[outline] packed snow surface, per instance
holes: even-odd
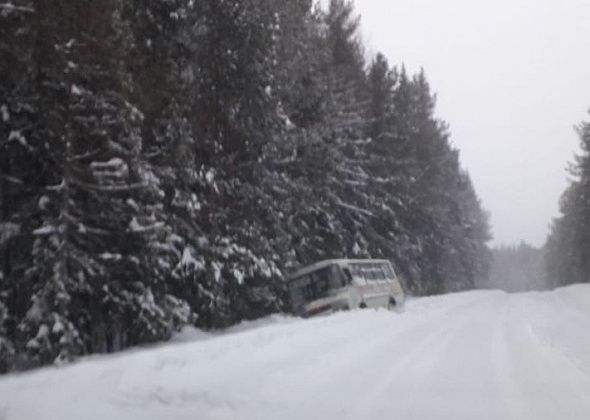
[[[544,293],[507,294],[502,292],[480,291],[407,301],[405,313],[376,310],[353,311],[311,320],[278,317],[238,327],[223,334],[210,334],[188,330],[169,344],[113,356],[88,358],[74,365],[5,377],[0,380],[0,420],[167,419],[241,419],[261,420],[300,419],[466,419],[552,419],[590,419],[590,285],[581,285]]]

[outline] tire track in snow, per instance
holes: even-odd
[[[491,305],[488,294],[482,298],[478,298],[456,306],[443,314],[435,313],[419,328],[415,329],[407,341],[390,340],[391,348],[400,347],[401,352],[382,354],[384,369],[375,376],[372,390],[357,402],[357,406],[346,418],[351,420],[393,416],[405,419],[422,419],[422,415],[414,415],[415,408],[421,404],[421,390],[427,382],[428,376],[436,366],[441,363],[441,355],[448,350],[457,334],[471,322],[471,317],[465,316],[475,308],[480,312],[481,305]]]
[[[528,409],[528,405],[525,399],[521,389],[515,378],[512,366],[511,357],[511,350],[508,344],[510,337],[507,333],[507,325],[513,322],[512,317],[517,316],[513,309],[512,301],[513,297],[508,294],[502,305],[501,312],[494,323],[491,346],[492,352],[491,361],[493,368],[495,379],[500,396],[499,406],[504,413],[500,418],[511,419],[515,420],[524,419]]]
[[[526,411],[516,418],[532,418],[542,420],[566,419],[571,420],[585,420],[589,418],[590,408],[590,377],[565,354],[550,344],[551,340],[539,334],[545,329],[535,328],[535,323],[542,321],[544,312],[551,309],[545,298],[545,294],[514,295],[511,304],[511,313],[506,325],[506,341],[511,356],[508,361],[514,382],[518,387],[522,396],[520,400],[526,403]],[[556,317],[555,322],[562,322],[563,318]]]
[[[10,420],[88,419],[121,418],[128,420],[156,420],[167,418],[178,420],[220,420],[335,419],[362,420],[373,417],[424,420],[585,420],[590,418],[590,375],[584,373],[576,361],[590,369],[590,359],[583,354],[590,345],[584,299],[590,298],[589,289],[510,295],[498,292],[477,292],[418,299],[410,302],[402,315],[381,311],[362,311],[336,314],[327,318],[277,324],[205,341],[173,345],[99,360],[91,359],[63,369],[50,369],[0,380],[0,411]],[[572,308],[564,308],[572,298],[577,302]]]

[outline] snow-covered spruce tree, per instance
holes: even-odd
[[[457,255],[463,276],[457,276],[455,282],[451,276],[447,282],[446,291],[467,290],[487,282],[490,272],[492,257],[488,244],[492,237],[490,232],[489,215],[484,209],[479,198],[476,193],[469,175],[460,169],[459,178],[456,182],[457,189],[456,198],[458,205],[458,214],[459,222],[456,226],[457,235],[455,237]]]
[[[369,144],[367,148],[368,154],[364,167],[369,177],[369,188],[374,198],[377,217],[371,220],[372,231],[376,233],[371,241],[371,254],[389,258],[394,262],[403,279],[413,279],[419,276],[419,268],[416,263],[420,250],[415,234],[404,221],[408,215],[412,202],[411,188],[416,170],[417,164],[408,144],[408,140],[399,127],[398,103],[399,93],[397,89],[403,90],[399,85],[400,76],[396,68],[391,68],[383,55],[378,54],[372,63],[368,75],[368,87],[370,95],[370,124],[368,128]],[[402,72],[402,84],[408,80]]]
[[[255,244],[254,236],[264,239],[258,242],[255,255],[270,255],[271,265],[268,258],[264,258],[266,273],[278,272],[277,268],[286,270],[324,258],[347,255],[353,247],[353,236],[339,218],[341,213],[346,216],[355,208],[345,206],[328,184],[336,181],[335,167],[342,159],[344,141],[336,140],[336,132],[348,129],[355,124],[347,125],[345,111],[354,112],[356,91],[354,82],[349,83],[332,71],[332,51],[328,46],[324,13],[312,10],[310,1],[282,2],[276,10],[274,42],[275,56],[271,70],[272,84],[265,115],[269,118],[268,134],[263,153],[263,158],[259,160],[253,181],[242,182],[239,192],[256,199],[253,205],[243,206],[242,218],[257,208],[256,216],[244,219],[251,223],[249,230],[256,233],[248,241]],[[256,300],[271,309],[273,288],[264,287],[264,283],[249,288],[249,296],[259,296]],[[343,143],[336,147],[336,141]]]
[[[140,126],[143,116],[128,100],[132,84],[125,60],[132,43],[131,32],[123,17],[127,11],[123,2],[113,0],[105,4],[81,4],[55,0],[36,3],[39,37],[36,51],[40,68],[40,111],[42,128],[35,134],[45,139],[51,158],[52,176],[47,179],[46,191],[39,204],[43,212],[43,221],[34,232],[36,239],[33,251],[34,263],[26,277],[35,284],[32,305],[20,325],[20,340],[31,364],[64,361],[80,353],[117,350],[134,344],[168,337],[173,327],[173,305],[163,292],[162,278],[156,275],[155,266],[159,262],[150,246],[166,233],[166,225],[157,219],[157,182],[149,168],[143,164]]]
[[[402,236],[391,233],[399,228],[382,202],[385,197],[401,202],[400,198],[384,190],[377,194],[374,170],[377,153],[369,137],[372,114],[368,84],[363,72],[362,50],[356,35],[357,20],[350,3],[335,1],[327,12],[317,11],[308,18],[312,30],[299,31],[294,43],[285,46],[299,52],[297,60],[286,60],[299,79],[292,81],[283,94],[286,114],[294,127],[289,132],[288,152],[278,166],[284,170],[280,175],[289,181],[284,187],[285,192],[281,202],[289,204],[291,196],[293,205],[286,205],[290,237],[294,254],[287,257],[292,264],[306,264],[320,259],[349,256],[380,256],[392,258],[400,248],[397,241]],[[314,92],[321,92],[321,98],[313,97]],[[314,86],[311,93],[308,86]]]
[[[561,216],[554,219],[551,228],[550,233],[547,239],[545,250],[545,262],[548,284],[551,287],[560,287],[569,284],[584,282],[584,273],[581,269],[580,252],[577,244],[579,236],[578,230],[580,225],[582,225],[581,221],[574,210],[577,206],[575,203],[582,194],[580,186],[577,182],[572,182],[564,192],[560,199],[560,206]]]
[[[324,24],[324,14],[319,7],[312,8],[312,2],[308,0],[280,0],[279,10],[280,28],[277,46],[276,94],[280,100],[280,106],[279,113],[290,132],[297,134],[314,124],[319,124],[325,116],[328,87],[326,82],[325,73],[332,60],[325,37]],[[288,141],[283,143],[286,149],[292,148],[294,141]]]
[[[446,124],[434,117],[434,100],[423,72],[410,79],[402,67],[394,94],[393,131],[396,137],[404,169],[408,195],[402,201],[405,208],[400,214],[400,223],[409,234],[413,243],[410,252],[415,263],[408,274],[407,282],[410,290],[417,294],[429,294],[472,287],[477,276],[484,275],[489,253],[486,245],[488,228],[486,218],[475,194],[470,193],[471,184],[460,167],[458,152],[451,147]],[[481,272],[470,267],[474,246],[479,260],[478,267],[482,268]]]
[[[401,207],[399,215],[401,229],[407,232],[406,245],[400,251],[400,270],[403,274],[406,285],[410,292],[420,295],[425,293],[425,282],[429,281],[424,270],[424,247],[429,238],[428,228],[430,221],[426,216],[424,205],[418,202],[418,198],[424,198],[428,193],[420,191],[416,183],[424,177],[424,170],[431,168],[428,160],[420,157],[417,152],[417,145],[420,133],[419,129],[425,117],[417,114],[417,108],[415,104],[414,84],[403,66],[397,76],[396,84],[392,97],[391,114],[388,123],[387,134],[395,144],[396,152],[395,165],[400,168],[403,174],[400,186],[404,193],[399,203]]]
[[[271,194],[274,212],[278,217],[276,228],[281,232],[276,235],[282,241],[273,241],[273,246],[278,251],[282,268],[287,271],[301,264],[312,262],[325,255],[326,246],[320,244],[323,240],[317,222],[320,209],[317,186],[324,182],[334,160],[330,149],[324,140],[324,122],[326,117],[328,89],[326,73],[331,61],[322,27],[324,18],[319,9],[312,9],[311,2],[303,0],[289,2],[285,0],[280,2],[280,31],[277,46],[276,89],[273,96],[278,99],[276,113],[281,121],[284,131],[273,144],[273,149],[266,162],[269,174],[265,189]]]
[[[583,122],[576,128],[580,138],[581,153],[577,155],[570,169],[573,179],[561,198],[560,206],[561,216],[555,219],[546,246],[546,268],[549,285],[555,287],[575,283],[585,283],[590,282],[590,122]]]
[[[302,228],[293,237],[293,245],[299,264],[306,264],[319,259],[367,255],[362,246],[364,242],[362,228],[373,214],[367,208],[368,198],[362,188],[367,178],[360,164],[365,151],[364,129],[367,123],[365,93],[363,89],[365,78],[363,71],[364,63],[361,54],[353,53],[361,50],[356,34],[357,22],[350,3],[334,1],[326,12],[318,12],[316,21],[320,32],[312,39],[317,54],[316,61],[322,63],[307,79],[313,81],[320,86],[319,91],[325,92],[319,106],[314,102],[309,103],[320,110],[302,134],[295,153],[297,167],[291,176],[299,176],[298,182],[306,187],[301,190],[301,204],[294,209],[290,225]]]
[[[11,338],[8,334],[8,330],[9,314],[6,305],[6,299],[7,293],[0,289],[0,374],[5,373],[12,368],[13,360],[15,356],[14,345]],[[2,275],[0,272],[0,281],[4,280]]]
[[[353,79],[359,81],[365,79],[364,54],[359,32],[360,24],[360,16],[355,14],[353,1],[349,0],[330,0],[324,23],[326,27],[326,40],[332,59],[332,65],[339,68],[339,72],[345,74],[347,78]]]
[[[314,39],[316,51],[323,51],[328,58],[326,65],[307,78],[323,88],[325,98],[316,109],[320,109],[302,130],[303,123],[297,117],[288,119],[296,122],[296,129],[291,132],[292,145],[297,145],[288,161],[295,165],[286,175],[290,181],[290,195],[297,198],[300,205],[291,209],[290,223],[296,264],[305,264],[318,259],[345,256],[361,256],[384,257],[393,260],[408,279],[411,290],[419,294],[445,291],[444,278],[454,278],[453,288],[466,288],[473,283],[472,269],[468,268],[467,229],[463,229],[469,207],[481,210],[477,201],[470,202],[471,196],[460,187],[461,175],[457,153],[450,147],[444,124],[433,117],[434,102],[423,74],[410,80],[403,69],[400,75],[390,70],[383,57],[378,57],[366,79],[362,70],[364,65],[355,32],[357,22],[349,3],[334,1],[319,21],[325,22],[318,38]],[[465,220],[452,211],[465,204]],[[304,90],[294,84],[288,93],[293,97]],[[485,240],[476,244],[485,252]],[[288,106],[287,111],[301,110]],[[318,54],[316,59],[321,62],[322,55]]]
[[[449,241],[452,222],[448,218],[451,214],[451,199],[452,189],[450,177],[458,170],[458,154],[450,149],[446,128],[443,123],[433,117],[434,101],[423,73],[412,78],[409,87],[409,96],[408,113],[405,118],[405,133],[409,139],[413,156],[417,165],[416,172],[412,186],[412,205],[408,217],[412,230],[420,242],[421,252],[419,258],[421,270],[421,280],[417,287],[421,295],[445,292],[445,282],[450,273],[445,264],[447,255],[452,252]]]
[[[275,88],[276,45],[278,40],[280,20],[274,2],[266,0],[226,0],[197,2],[194,12],[199,18],[198,35],[201,42],[195,45],[192,70],[196,82],[191,123],[196,141],[194,150],[196,179],[194,192],[198,209],[195,209],[196,222],[202,232],[187,250],[193,257],[187,261],[201,261],[203,265],[192,265],[199,268],[185,290],[187,299],[198,315],[197,324],[205,327],[220,326],[276,307],[276,299],[269,289],[278,272],[275,261],[279,259],[269,242],[276,221],[265,219],[270,213],[274,218],[275,212],[266,212],[270,202],[262,184],[265,179],[265,161],[272,152],[275,136],[281,136],[281,121],[278,115]]]
[[[138,75],[133,96],[145,117],[142,127],[144,155],[157,181],[162,206],[158,216],[170,229],[165,239],[154,252],[165,259],[158,269],[166,279],[166,291],[187,301],[198,325],[206,328],[225,325],[230,317],[230,307],[225,286],[226,278],[222,276],[218,265],[212,263],[214,251],[206,221],[209,215],[218,211],[213,204],[207,206],[207,198],[216,197],[219,191],[215,182],[216,168],[207,159],[204,133],[207,129],[201,115],[217,115],[201,100],[215,87],[204,82],[210,67],[200,65],[212,48],[210,38],[214,30],[208,2],[169,1],[134,1],[132,23],[136,46],[131,66]]]
[[[562,215],[553,221],[550,234],[547,240],[545,262],[549,286],[558,287],[570,284],[588,282],[588,273],[584,257],[585,246],[581,241],[587,234],[582,230],[585,226],[584,209],[580,204],[585,196],[579,182],[574,181],[568,187],[561,197],[560,208]]]
[[[194,2],[187,0],[165,1],[133,1],[130,21],[135,41],[128,67],[134,76],[135,88],[131,94],[134,102],[144,115],[142,126],[143,166],[150,174],[152,193],[158,203],[150,210],[155,222],[167,227],[150,244],[149,249],[153,258],[152,275],[159,279],[162,292],[166,294],[166,301],[180,303],[174,313],[175,324],[180,325],[191,320],[192,312],[185,300],[186,289],[194,280],[193,276],[185,277],[180,274],[188,271],[183,269],[188,254],[203,233],[198,225],[199,197],[204,178],[195,159],[196,144],[191,119],[196,80],[192,61],[202,37],[199,27],[199,17],[195,12]]]
[[[31,291],[30,286],[23,278],[24,272],[31,264],[31,252],[32,242],[30,233],[38,221],[37,203],[42,186],[42,180],[47,168],[43,163],[44,149],[32,136],[36,126],[37,117],[35,83],[36,69],[34,64],[33,49],[35,34],[33,1],[19,1],[0,4],[0,314],[0,373],[11,367],[15,336],[14,323],[26,312]]]

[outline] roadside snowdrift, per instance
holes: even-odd
[[[209,419],[271,420],[290,419],[355,419],[378,418],[420,419],[589,419],[590,413],[590,285],[580,285],[545,293],[509,294],[498,292],[478,291],[409,301],[403,314],[371,310],[355,311],[309,320],[277,317],[241,326],[224,335],[185,331],[174,343],[112,356],[93,357],[64,368],[53,368],[0,378],[0,420]]]

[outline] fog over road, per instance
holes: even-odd
[[[208,334],[188,331],[171,344],[112,356],[90,358],[65,368],[53,368],[0,379],[0,420],[53,419],[238,419],[243,420],[318,419],[476,419],[587,420],[590,415],[590,285],[579,285],[551,292],[514,294],[492,291],[480,291],[409,300],[403,314],[379,310],[359,310],[308,320],[276,317],[234,329],[226,334]]]

